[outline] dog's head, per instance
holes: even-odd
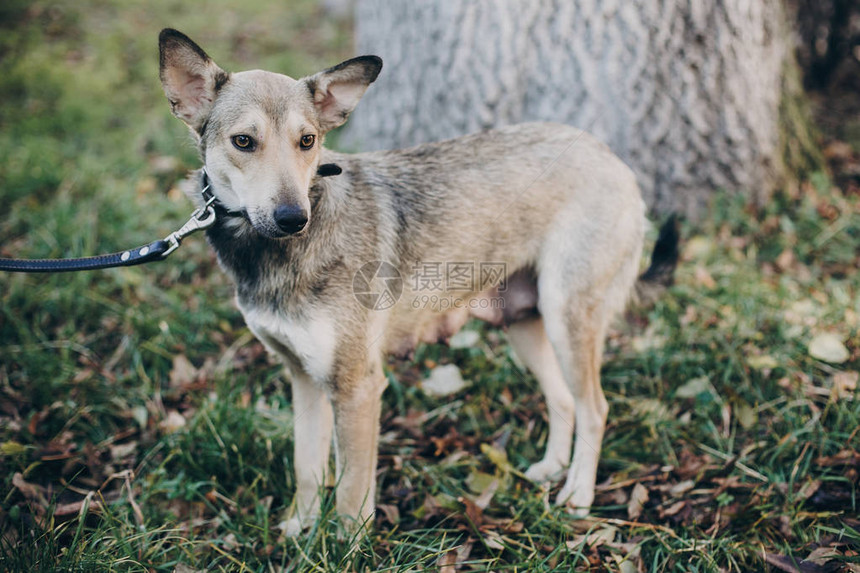
[[[380,72],[383,62],[376,56],[357,57],[311,76],[297,80],[284,75],[258,70],[229,74],[216,65],[202,49],[185,35],[175,30],[165,28],[160,35],[160,78],[174,114],[188,125],[198,139],[205,165],[218,201],[231,211],[245,211],[253,228],[265,237],[278,238],[301,233],[310,222],[309,187],[319,165],[322,140],[328,131],[343,124],[366,90]]]

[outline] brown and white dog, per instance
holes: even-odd
[[[556,501],[583,515],[591,507],[608,406],[599,381],[606,328],[639,287],[659,287],[670,282],[677,255],[675,227],[665,226],[650,268],[637,282],[645,227],[645,208],[633,172],[605,146],[580,129],[549,123],[522,124],[407,149],[349,155],[324,149],[325,134],[343,123],[383,67],[376,56],[360,56],[301,80],[261,70],[227,74],[184,34],[167,28],[160,35],[160,76],[173,111],[194,133],[221,215],[207,234],[223,268],[235,282],[238,305],[253,333],[285,363],[292,384],[295,416],[296,497],[290,519],[282,525],[289,534],[299,534],[319,513],[319,491],[329,473],[330,444],[335,437],[336,511],[360,525],[373,515],[381,398],[387,382],[383,370],[385,353],[405,355],[421,341],[446,340],[472,316],[506,327],[511,346],[537,379],[549,403],[549,434],[545,455],[525,472],[537,483],[568,473]],[[340,174],[324,178],[319,166],[332,164]],[[199,190],[188,193],[199,204]]]

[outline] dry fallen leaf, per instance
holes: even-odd
[[[649,493],[647,488],[640,483],[636,483],[631,493],[627,509],[628,518],[633,521],[637,520],[642,513],[644,505],[649,500]]]
[[[752,428],[758,423],[758,415],[754,407],[745,402],[741,402],[735,406],[735,417],[746,431]]]
[[[661,518],[674,516],[680,512],[686,506],[688,502],[685,500],[681,500],[664,509],[660,511]]]
[[[0,444],[0,455],[7,456],[11,456],[22,455],[28,451],[27,447],[15,441],[11,440]]]
[[[474,541],[470,539],[465,543],[448,551],[437,559],[437,565],[439,573],[455,573],[468,559],[472,549]]]
[[[826,467],[853,466],[860,466],[860,452],[848,449],[844,449],[832,456],[819,457],[814,460],[814,463],[819,466]]]
[[[838,398],[844,399],[853,396],[857,389],[858,385],[858,379],[860,379],[860,374],[856,371],[841,371],[834,374],[832,380],[832,387]]]
[[[463,329],[459,331],[449,339],[448,346],[453,349],[459,349],[470,348],[476,346],[480,339],[480,334],[476,331]]]
[[[498,479],[494,479],[487,487],[474,501],[477,507],[483,510],[487,508],[492,500],[492,499],[499,487],[500,483]]]
[[[774,357],[766,354],[758,355],[747,356],[746,359],[747,364],[752,368],[756,370],[773,369],[780,365]]]
[[[81,514],[86,506],[88,511],[100,511],[102,508],[101,503],[97,500],[87,498],[79,501],[66,504],[61,504],[56,506],[53,513],[54,516],[59,517]]]
[[[114,444],[109,446],[111,457],[115,462],[132,455],[137,451],[138,444],[135,440],[124,444]]]
[[[509,460],[506,451],[490,444],[482,443],[480,446],[481,452],[488,457],[491,462],[501,471],[504,473],[509,473],[514,469]]]
[[[464,513],[472,525],[476,528],[480,528],[483,523],[483,510],[479,507],[469,497],[463,496],[456,499],[464,505]]]
[[[658,321],[653,321],[640,336],[634,336],[632,340],[632,345],[635,351],[639,353],[643,353],[649,350],[662,348],[665,344],[668,337],[656,333],[662,328],[662,324]]]
[[[846,362],[851,355],[840,337],[832,333],[819,333],[810,341],[808,349],[810,356],[819,360],[835,364],[840,364]]]
[[[710,273],[705,267],[700,265],[695,268],[694,274],[696,282],[698,285],[710,290],[715,288],[717,284]]]
[[[456,393],[467,387],[468,385],[463,378],[459,368],[453,364],[448,364],[434,368],[428,377],[421,383],[421,387],[425,394],[435,397],[445,397]]]
[[[377,504],[376,508],[378,513],[382,515],[391,525],[397,525],[400,521],[400,516],[399,509],[396,505],[390,504]]]
[[[854,147],[849,143],[841,141],[833,141],[826,146],[823,151],[825,158],[832,160],[848,161],[852,158],[854,151]]]
[[[691,490],[695,487],[696,483],[694,480],[684,480],[672,486],[669,491],[672,496],[679,496],[684,494]]]
[[[457,553],[456,549],[452,549],[440,556],[437,560],[437,566],[440,573],[456,573]]]
[[[177,410],[170,410],[166,418],[159,423],[159,427],[164,433],[169,434],[176,432],[186,425],[186,420]]]
[[[29,483],[25,481],[23,476],[20,472],[16,472],[13,476],[12,481],[13,486],[19,490],[25,497],[31,500],[35,500],[44,505],[47,503],[42,488],[34,484]]]
[[[185,355],[181,354],[174,355],[172,368],[169,377],[169,384],[172,389],[180,389],[185,386],[192,384],[196,379],[199,371],[194,367]]]
[[[692,237],[685,242],[682,258],[685,260],[705,260],[715,249],[715,243],[713,239],[701,235]]]
[[[497,532],[493,530],[485,532],[484,538],[484,542],[486,546],[492,549],[501,550],[505,549],[502,536]]]
[[[709,380],[706,376],[696,378],[692,379],[683,384],[676,389],[675,394],[675,398],[694,398],[701,394],[711,391],[712,386]]]
[[[835,548],[825,546],[814,549],[804,560],[804,562],[813,563],[820,566],[824,566],[829,562],[842,556]]]
[[[796,258],[794,254],[793,250],[786,248],[777,258],[775,262],[777,266],[781,271],[785,272],[791,269],[791,268],[796,262]]]
[[[594,548],[604,544],[613,542],[618,530],[615,526],[608,525],[592,531],[586,534],[576,535],[570,540],[565,543],[569,550],[577,550],[583,545]]]

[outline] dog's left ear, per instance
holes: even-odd
[[[382,59],[376,56],[369,55],[354,58],[318,73],[305,79],[318,115],[321,130],[326,132],[345,123],[348,116],[355,107],[369,86],[377,77],[382,67]]]
[[[172,29],[163,29],[159,36],[160,66],[160,76],[165,93],[170,103],[174,115],[185,122],[195,133],[199,134],[210,114],[217,92],[229,79],[229,75],[218,66],[214,62],[200,47],[184,34]]]

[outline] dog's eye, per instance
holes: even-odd
[[[255,148],[256,144],[253,138],[247,135],[242,134],[231,137],[232,144],[238,149],[242,151],[251,151]]]
[[[300,147],[306,150],[312,148],[315,142],[315,136],[311,134],[301,136],[300,143]]]

